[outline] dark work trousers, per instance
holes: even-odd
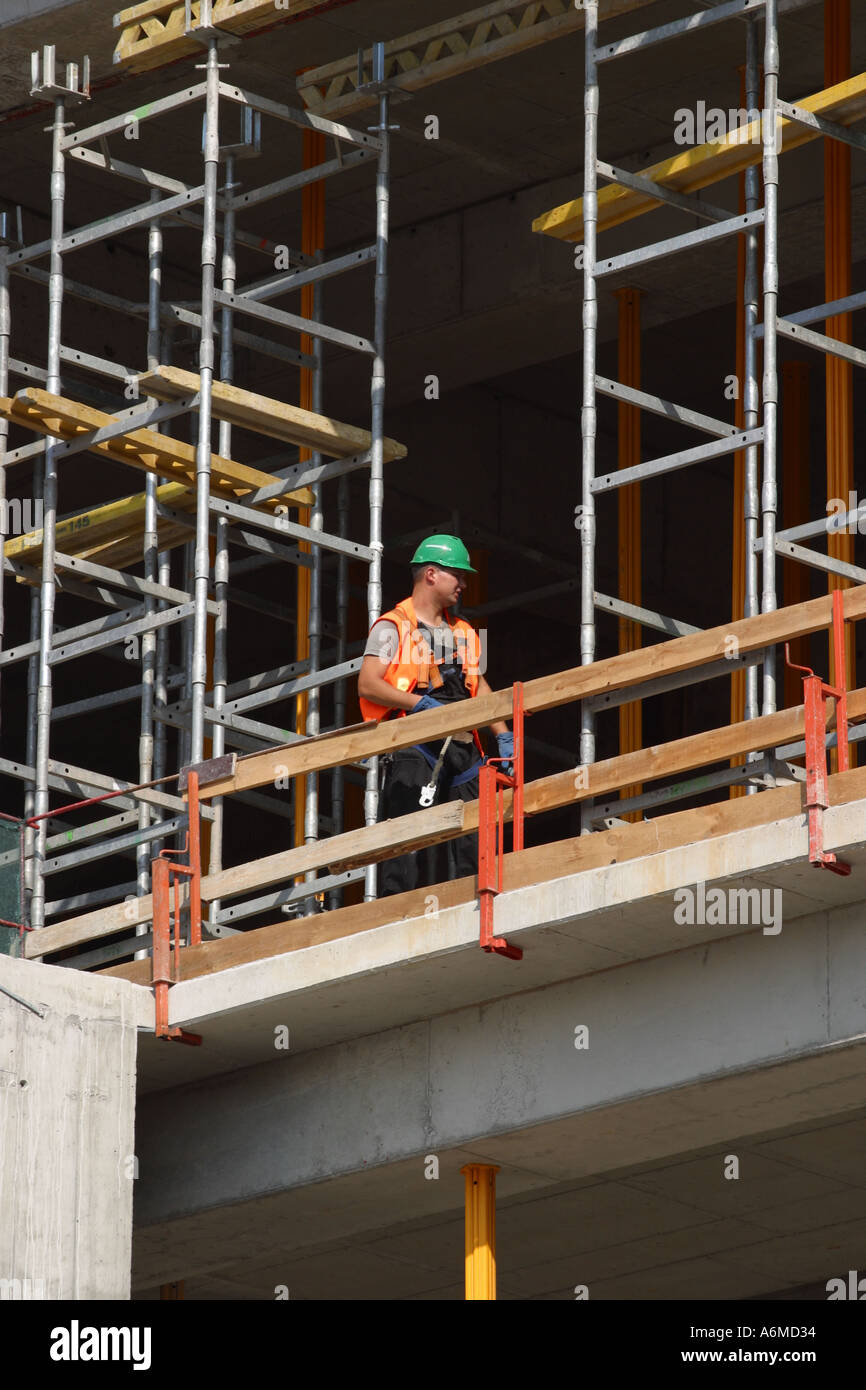
[[[378,867],[379,896],[384,897],[451,879],[477,874],[478,865],[478,835],[473,833],[384,861]],[[379,800],[379,822],[419,811],[421,789],[430,782],[433,770],[422,754],[412,747],[382,757],[380,764],[384,763],[384,781]],[[481,760],[475,743],[460,743],[451,741],[437,781],[434,805],[460,800],[471,801],[479,797],[478,773],[456,787],[452,786],[453,779]],[[439,745],[433,745],[429,750],[437,757]]]

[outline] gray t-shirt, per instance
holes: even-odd
[[[399,636],[397,625],[390,620],[380,620],[375,622],[369,634],[363,655],[378,656],[381,660],[389,662],[397,655]],[[454,659],[453,631],[447,622],[443,622],[439,627],[431,628],[427,625],[421,625],[420,630],[429,647],[428,631],[433,633],[432,655],[436,661],[443,660],[447,663]]]

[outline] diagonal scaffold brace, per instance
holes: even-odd
[[[479,770],[479,854],[478,887],[480,910],[480,946],[485,952],[499,954],[515,961],[523,958],[523,950],[494,935],[494,898],[502,889],[504,826],[504,789],[512,787],[513,852],[523,850],[524,740],[524,721],[523,684],[518,682],[513,685],[513,724],[514,742],[513,775],[507,775],[496,765],[504,759],[488,759]]]
[[[823,814],[829,804],[825,737],[827,726],[827,701],[834,700],[837,744],[838,771],[849,771],[846,658],[846,638],[844,622],[842,589],[833,590],[833,634],[835,685],[826,683],[808,667],[798,665],[790,660],[789,643],[785,644],[786,663],[792,669],[803,671],[805,724],[806,798],[809,833],[809,862],[814,866],[826,869],[840,876],[850,876],[851,865],[823,848]]]

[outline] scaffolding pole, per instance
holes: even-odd
[[[57,513],[57,446],[63,441],[53,437],[47,437],[44,458],[42,568],[40,592],[40,618],[36,723],[36,743],[34,816],[40,817],[33,842],[31,924],[35,929],[44,925],[44,890],[43,867],[46,853],[49,801],[48,765],[49,761],[52,684],[51,657],[56,589],[55,570],[55,532]],[[52,130],[51,207],[51,231],[47,372],[46,389],[60,395],[60,355],[63,294],[63,266],[61,245],[63,234],[65,175],[62,142],[65,130],[65,98],[60,92],[54,95],[54,117]]]
[[[384,495],[384,447],[385,359],[387,328],[390,152],[390,98],[386,88],[379,91],[377,132],[380,142],[376,186],[376,269],[374,293],[374,357],[371,384],[371,467],[369,488],[370,526],[369,549],[372,553],[369,566],[367,592],[368,624],[370,628],[382,612],[382,519]],[[364,801],[365,825],[376,824],[378,808],[378,758],[372,758],[367,772]],[[384,82],[384,44],[375,44],[373,60],[373,79],[376,84]],[[377,870],[374,864],[366,867],[365,884],[365,900],[376,898]]]
[[[761,499],[762,525],[762,578],[761,613],[772,611],[777,607],[775,538],[777,503],[778,392],[777,324],[779,288],[778,234],[779,216],[779,162],[777,150],[777,110],[780,60],[778,28],[778,0],[765,0],[763,143],[764,219],[763,354],[763,469]],[[777,709],[775,649],[768,647],[763,664],[763,715],[773,713]]]
[[[581,419],[582,449],[581,500],[577,516],[580,542],[580,661],[583,666],[595,661],[596,645],[595,622],[595,501],[592,486],[595,477],[597,424],[596,377],[598,310],[596,276],[598,123],[599,95],[597,52],[598,34],[598,0],[587,0],[585,10],[584,162],[583,284],[584,288],[583,323],[582,406]],[[595,712],[584,702],[581,706],[579,761],[583,767],[595,761]],[[581,805],[581,826],[585,832],[591,828],[592,804]]]
[[[219,517],[216,522],[214,561],[214,589],[218,610],[214,623],[212,707],[215,713],[221,712],[225,704],[228,679],[228,590],[230,570],[228,517]],[[236,258],[236,214],[233,207],[228,207],[223,216],[223,245],[221,269],[221,290],[226,295],[234,294],[237,279]],[[231,383],[234,377],[233,310],[224,303],[220,311],[220,382]],[[220,797],[213,801],[215,816],[210,829],[208,868],[210,875],[223,868],[225,800]],[[211,753],[215,759],[225,753],[226,730],[221,723],[216,722],[210,725]],[[232,424],[221,419],[218,434],[218,452],[223,457],[232,457]],[[208,904],[208,932],[213,936],[223,935],[219,922],[220,902],[216,900]],[[232,193],[235,185],[235,157],[227,153],[225,163],[225,186]]]
[[[204,754],[204,715],[207,685],[207,612],[210,565],[209,510],[212,443],[212,392],[214,376],[214,300],[216,261],[216,209],[219,166],[219,78],[218,39],[210,36],[207,40],[203,223],[201,250],[201,330],[199,356],[198,440],[196,454],[196,522],[194,578],[195,611],[192,653],[191,718],[189,759],[192,764],[202,761]]]

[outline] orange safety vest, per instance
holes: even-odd
[[[441,686],[442,679],[426,638],[420,631],[413,602],[410,596],[375,621],[390,621],[397,627],[399,638],[397,651],[383,675],[385,680],[399,690],[409,692],[417,687],[424,690]],[[480,642],[477,632],[463,618],[452,619],[446,609],[444,616],[452,631],[455,653],[461,662],[470,698],[477,695],[479,682]],[[379,704],[359,696],[363,719],[380,721],[391,716],[408,715],[408,710]],[[483,757],[483,748],[476,730],[472,730],[476,744]]]

